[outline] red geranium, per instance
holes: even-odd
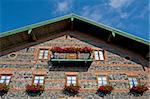
[[[106,95],[110,93],[111,93],[111,92],[113,89],[114,88],[110,85],[103,85],[105,86],[100,86],[97,91],[97,93],[101,95],[102,96]]]
[[[58,47],[54,47],[50,50],[53,52],[64,53],[71,53],[82,52],[87,53],[90,52],[88,53],[92,52],[92,48],[88,47],[78,48],[80,47],[63,47],[65,48]]]
[[[136,94],[137,95],[141,95],[146,91],[149,89],[144,85],[137,85],[139,86],[134,86],[131,88],[130,89],[130,93]]]
[[[66,91],[70,93],[77,94],[79,92],[80,86],[71,84],[70,86],[66,86],[64,87],[64,91]]]
[[[5,83],[0,83],[0,91],[8,91],[9,89],[9,85],[3,84]]]
[[[27,85],[26,87],[26,91],[29,93],[34,93],[43,92],[44,90],[44,86],[42,85]]]

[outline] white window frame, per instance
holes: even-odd
[[[39,52],[38,59],[48,59],[49,55],[49,49],[40,49]]]
[[[10,75],[1,75],[0,79],[1,77],[0,82],[1,83],[3,83],[7,85],[10,83],[11,77]]]
[[[131,88],[134,86],[137,86],[138,85],[138,81],[137,78],[133,77],[128,77],[130,89]]]
[[[41,85],[45,84],[44,83],[45,76],[35,75],[34,78],[33,84],[37,85],[37,84]]]
[[[103,86],[107,84],[108,84],[107,77],[108,76],[103,76],[99,75],[97,79],[98,79],[98,88],[99,86]]]
[[[72,83],[74,86],[77,85],[77,76],[75,75],[67,75],[66,78],[67,82],[67,86],[70,86]]]
[[[104,58],[104,51],[102,50],[95,50],[94,53],[94,59],[97,60],[102,60],[103,62]]]

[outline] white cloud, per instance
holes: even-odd
[[[134,0],[110,0],[109,3],[109,5],[113,8],[117,9],[118,8],[122,8],[123,6],[127,6],[131,4]]]
[[[56,12],[61,12],[59,13],[64,12],[70,11],[73,3],[73,0],[63,0],[65,1],[60,1],[56,2]]]
[[[102,17],[98,6],[97,5],[95,6],[84,6],[81,12],[81,15],[88,18],[96,21],[100,21],[101,17]]]

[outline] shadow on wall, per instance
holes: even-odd
[[[48,63],[49,66],[48,67],[49,71],[59,71],[72,72],[87,72],[91,64],[92,63],[84,64],[85,63],[75,64],[74,62],[72,63],[67,64],[69,63],[64,63],[60,64],[62,63],[54,64],[50,61]]]

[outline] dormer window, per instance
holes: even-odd
[[[0,83],[3,83],[7,85],[10,83],[11,76],[7,75],[2,75],[0,81]]]
[[[47,49],[41,49],[40,48],[39,53],[38,59],[48,59],[49,54],[49,50]]]
[[[100,50],[95,50],[94,53],[94,59],[97,60],[104,60],[104,51]]]
[[[36,75],[34,78],[34,82],[33,82],[35,85],[40,84],[38,85],[43,85],[44,83],[44,76],[42,76]]]

